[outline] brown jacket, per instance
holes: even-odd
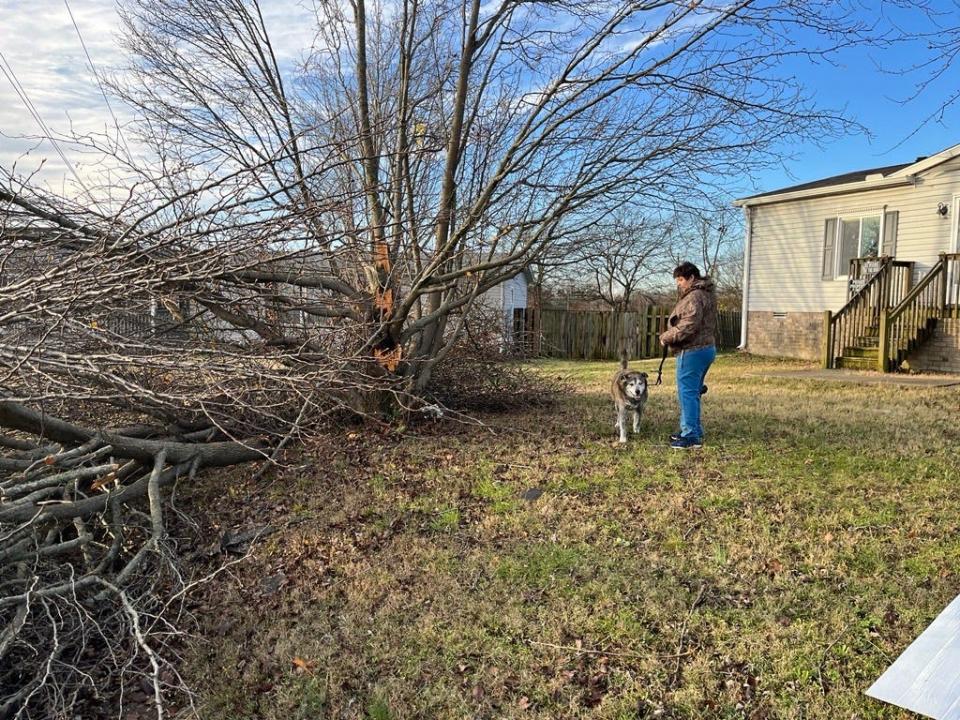
[[[702,348],[715,344],[717,306],[714,283],[708,276],[694,281],[688,290],[681,295],[670,316],[668,329],[661,334],[661,340],[676,351]]]

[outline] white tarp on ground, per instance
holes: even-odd
[[[945,609],[901,655],[867,691],[867,695],[938,720],[960,720],[960,595]]]

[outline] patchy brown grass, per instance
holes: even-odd
[[[271,522],[283,528],[260,544],[254,556],[210,587],[198,607],[203,635],[188,651],[191,678],[208,718],[848,718],[907,717],[861,693],[957,592],[960,551],[960,475],[956,467],[960,390],[855,386],[757,377],[749,374],[788,364],[725,355],[711,371],[705,405],[706,448],[684,453],[670,450],[665,439],[677,422],[671,366],[652,396],[641,436],[618,448],[605,387],[614,363],[538,363],[536,371],[577,387],[554,409],[485,417],[486,429],[450,423],[421,427],[400,436],[379,436],[353,428],[290,459],[291,466],[252,484],[250,469],[214,480],[219,509],[204,520],[211,539],[221,526]],[[522,496],[533,487],[544,493],[533,501]]]

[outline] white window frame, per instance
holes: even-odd
[[[834,246],[835,280],[849,281],[849,260],[845,267],[841,267],[842,247],[842,237],[843,221],[859,220],[857,257],[862,257],[862,222],[865,217],[879,217],[878,254],[882,251],[884,233],[885,207],[880,208],[858,211],[838,212],[836,218],[836,235],[834,239]]]

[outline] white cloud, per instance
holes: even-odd
[[[650,50],[658,46],[697,32],[716,20],[720,15],[728,10],[726,1],[715,5],[707,3],[703,3],[677,20],[673,19],[667,22],[668,17],[675,16],[678,10],[668,11],[664,10],[660,16],[652,16],[653,23],[633,29],[630,33],[634,38],[624,42],[621,48],[621,52],[632,53],[644,45],[646,50]]]
[[[53,136],[109,132],[115,136],[114,122],[86,56],[64,0],[0,0],[3,31],[0,37],[0,51]],[[0,165],[9,170],[16,161],[18,174],[33,172],[45,161],[38,178],[57,191],[77,192],[78,188],[70,188],[72,176],[7,78],[0,72]],[[69,6],[91,58],[100,73],[122,66],[124,58],[118,41],[119,23],[115,0],[72,0]],[[270,0],[263,3],[264,16],[278,59],[285,71],[290,69],[311,46],[315,24],[314,13],[298,0]],[[100,159],[67,144],[60,145],[82,177],[88,179]],[[111,98],[113,110],[122,125],[132,117],[119,102]]]
[[[4,19],[4,31],[0,41],[0,51],[22,88],[53,135],[62,135],[71,132],[101,132],[113,124],[63,0],[36,0],[32,2],[0,0],[0,14]],[[19,159],[18,172],[32,172],[46,159],[40,178],[59,190],[68,169],[48,140],[37,141],[44,133],[7,78],[0,75],[0,162],[6,169]],[[94,62],[101,68],[115,64],[119,59],[119,49],[113,36],[117,21],[112,0],[77,0],[70,6]],[[89,158],[65,145],[64,152],[81,170]],[[28,158],[20,156],[31,148]]]
[[[315,40],[316,14],[300,0],[271,0],[262,4],[265,23],[279,63],[286,69],[290,64],[302,61]]]

